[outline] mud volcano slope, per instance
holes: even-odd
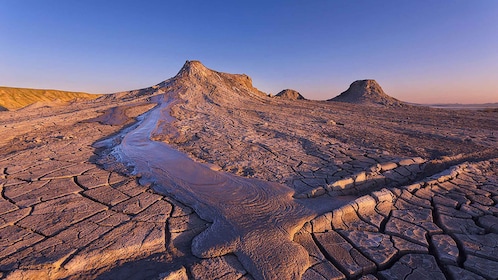
[[[358,104],[374,105],[389,106],[400,106],[404,103],[386,94],[378,83],[374,80],[366,79],[368,80],[358,80],[352,83],[349,88],[338,96],[328,100],[329,101],[344,102]]]
[[[208,118],[205,123],[203,130],[217,131],[216,130],[220,124],[225,122],[227,118],[231,118],[233,122],[238,122],[237,111],[244,111],[249,105],[258,106],[270,102],[271,98],[268,97],[266,93],[260,91],[252,85],[252,81],[250,77],[244,74],[232,74],[215,71],[208,68],[198,61],[187,61],[175,77],[164,81],[150,88],[140,91],[149,94],[156,92],[165,93],[169,93],[173,92],[176,100],[171,108],[170,114],[176,119],[170,123],[162,122],[153,133],[153,139],[168,142],[182,143],[196,137],[195,135],[191,135],[185,138],[184,132],[193,132],[189,126],[181,127],[177,124],[183,120],[189,122],[196,122],[200,118]]]

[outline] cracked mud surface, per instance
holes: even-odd
[[[493,268],[498,264],[496,256],[498,238],[496,228],[498,209],[496,205],[496,181],[498,177],[498,161],[494,160],[475,163],[464,163],[412,185],[383,189],[361,197],[347,205],[311,220],[293,239],[309,249],[310,257],[315,262],[304,275],[304,279],[352,278],[367,274],[373,274],[380,279],[461,279],[465,277],[472,279],[479,279],[479,275],[487,279],[494,279]],[[320,273],[324,263],[336,275]]]
[[[206,236],[204,244],[217,243],[208,233],[213,232],[214,224],[205,211],[209,211],[174,193],[142,174],[133,175],[132,167],[121,165],[104,149],[94,146],[106,139],[113,146],[120,145],[121,133],[132,130],[134,118],[153,109],[156,104],[151,97],[178,91],[178,101],[169,114],[176,118],[173,123],[165,121],[156,125],[153,139],[162,141],[184,152],[194,160],[225,172],[272,184],[286,184],[287,200],[304,205],[341,203],[306,215],[286,241],[306,254],[306,260],[299,264],[303,279],[496,279],[498,263],[498,163],[496,135],[498,131],[497,113],[410,108],[402,110],[312,101],[289,101],[267,97],[258,93],[244,77],[215,72],[195,65],[172,79],[151,88],[66,106],[0,113],[0,190],[0,279],[275,279],[267,271],[275,268],[249,264],[246,259],[255,259],[261,256],[243,256],[234,249],[207,255],[192,254],[192,241]],[[267,219],[247,219],[254,236],[240,236],[239,246],[257,246],[271,250],[279,236],[272,233]],[[243,214],[226,212],[222,215],[229,221]],[[279,254],[277,262],[294,265]],[[198,198],[211,203],[208,193]]]

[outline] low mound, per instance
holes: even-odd
[[[283,90],[277,94],[275,95],[278,97],[279,97],[291,100],[305,100],[305,98],[297,91],[290,89],[285,89]]]
[[[371,105],[392,106],[400,106],[404,103],[386,94],[378,83],[374,80],[357,80],[351,84],[349,88],[338,96],[328,100],[329,101],[344,102],[348,103],[363,104]]]
[[[78,92],[71,92],[55,90],[39,89],[18,88],[8,87],[0,87],[0,107],[10,110],[15,110],[39,102],[47,103],[56,101],[61,102],[65,102],[77,99],[89,100],[98,98],[101,95]]]

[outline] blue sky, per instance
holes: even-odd
[[[498,102],[498,1],[366,1],[225,1],[55,0],[0,0],[0,85],[39,88],[50,88],[97,93],[105,93],[128,90],[150,86],[175,75],[186,60],[200,60],[209,68],[228,73],[245,73],[252,77],[254,85],[263,91],[274,94],[285,88],[296,89],[309,99],[329,99],[344,91],[354,80],[370,78],[378,81],[387,93],[402,100],[423,103],[446,102],[474,103]]]

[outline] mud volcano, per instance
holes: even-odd
[[[498,119],[493,111],[449,110],[410,106],[390,97],[373,80],[355,81],[347,91],[330,101],[299,101],[272,97],[254,87],[250,76],[214,71],[197,61],[187,61],[176,76],[147,88],[110,94],[91,100],[77,100],[54,106],[28,106],[18,110],[0,111],[0,262],[0,278],[7,279],[381,279],[495,279],[497,274],[498,225]]]

